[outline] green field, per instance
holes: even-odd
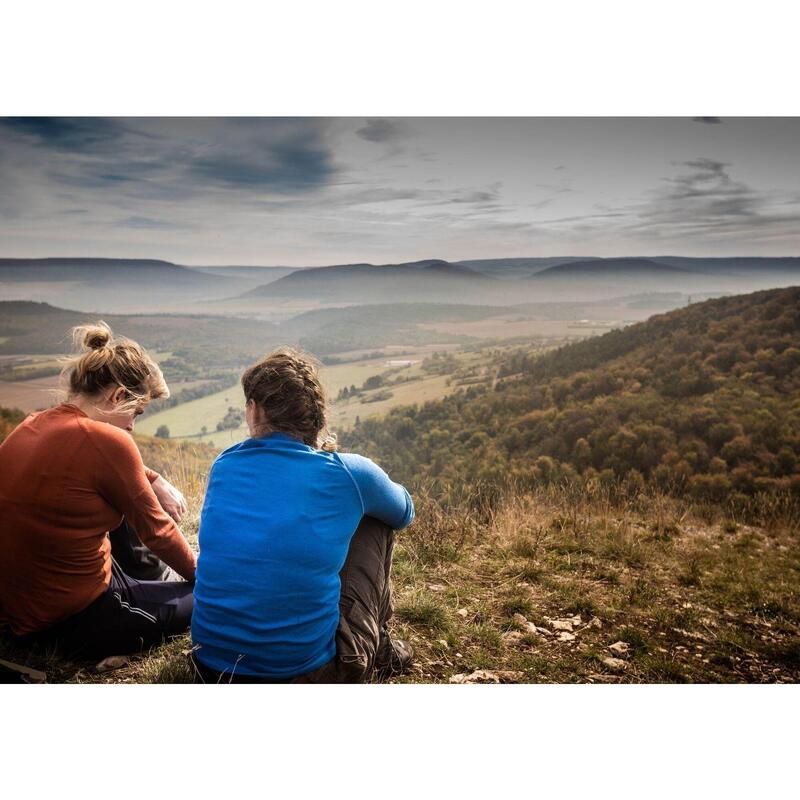
[[[229,388],[203,398],[197,399],[143,418],[137,425],[137,432],[146,435],[154,435],[160,425],[166,425],[169,429],[171,438],[182,438],[191,437],[195,440],[210,443],[218,447],[224,447],[241,440],[247,436],[246,427],[220,432],[216,430],[217,422],[224,417],[229,407],[244,408],[244,398],[239,383]],[[354,385],[361,386],[368,377],[384,372],[388,369],[383,358],[372,361],[322,367],[320,373],[329,398],[333,399],[343,387]],[[200,435],[203,425],[207,428],[207,435]]]
[[[361,419],[382,415],[395,406],[418,403],[438,399],[459,388],[457,381],[451,381],[451,376],[430,374],[422,368],[422,360],[432,354],[429,348],[396,356],[397,360],[409,360],[419,362],[406,367],[390,367],[385,357],[339,365],[322,366],[320,373],[329,398],[331,430],[337,431],[352,427],[357,417]],[[244,408],[244,397],[238,383],[224,390],[144,417],[137,425],[137,433],[153,436],[160,425],[167,425],[172,439],[189,439],[223,448],[247,438],[246,426],[222,431],[216,431],[217,422],[223,419],[229,407]],[[367,378],[383,373],[391,380],[408,377],[412,380],[370,391],[359,397],[335,400],[340,390],[354,385],[360,388]],[[460,365],[468,366],[486,362],[487,356],[483,352],[456,353]],[[369,401],[380,391],[391,391],[391,397],[378,401]],[[206,433],[201,432],[205,425]]]
[[[459,387],[447,385],[448,376],[432,376],[396,386],[388,387],[392,395],[389,399],[375,402],[364,402],[357,398],[350,399],[331,404],[330,423],[333,430],[347,429],[353,425],[357,416],[362,420],[388,412],[394,406],[421,403],[440,398]],[[366,398],[375,394],[377,390],[366,394]]]

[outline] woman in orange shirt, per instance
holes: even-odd
[[[27,417],[0,445],[0,624],[7,623],[13,634],[25,640],[57,641],[66,654],[96,658],[139,650],[188,629],[192,612],[195,557],[170,514],[177,519],[185,509],[181,494],[156,473],[146,468],[131,435],[137,418],[151,400],[170,395],[159,368],[136,342],[114,337],[105,322],[73,330],[84,351],[69,361],[63,373],[68,385],[68,402]],[[120,559],[129,571],[147,572],[158,580],[141,580],[122,569]]]

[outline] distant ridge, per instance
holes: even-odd
[[[133,266],[188,269],[175,263],[159,259],[137,259],[80,257],[49,257],[47,258],[0,258],[0,267],[73,267],[77,266],[100,267],[129,267]]]
[[[656,262],[690,270],[701,269],[706,273],[751,276],[766,272],[800,275],[800,257],[725,257],[707,258],[664,256],[658,256],[651,259]]]
[[[468,267],[474,270],[493,277],[512,279],[522,278],[560,264],[581,261],[595,260],[593,257],[556,256],[558,257],[528,257],[489,259],[461,260],[455,263]]]
[[[456,291],[497,284],[497,280],[462,265],[439,259],[428,259],[413,262],[377,265],[362,263],[308,268],[296,271],[265,285],[259,286],[242,294],[240,298],[276,297],[305,295],[310,292],[323,296],[358,297],[373,297],[378,293],[401,293],[396,298],[431,293],[442,295]]]
[[[655,261],[647,258],[625,257],[612,259],[596,259],[563,263],[548,268],[531,276],[531,280],[578,276],[583,277],[600,277],[608,275],[666,276],[698,274],[698,271]]]
[[[214,280],[213,276],[172,262],[156,259],[70,258],[54,258],[25,259],[15,258],[0,258],[0,280],[40,280],[77,281],[97,278],[98,273],[102,272],[109,277],[120,279],[135,279],[143,277],[167,276],[171,279],[206,282]]]

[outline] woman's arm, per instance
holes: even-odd
[[[133,527],[142,542],[187,580],[194,580],[195,557],[188,544],[173,520],[169,517],[160,504],[146,473],[138,448],[128,434],[117,430],[111,429],[98,436],[96,431],[87,430],[87,436],[91,444],[99,454],[102,467],[96,477],[99,491],[109,504],[121,513]]]
[[[415,513],[412,499],[404,487],[392,481],[384,470],[368,458],[355,454],[340,454],[343,463],[353,479],[361,496],[364,508],[364,514],[375,517],[395,529],[405,528],[412,522]]]

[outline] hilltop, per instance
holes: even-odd
[[[263,274],[254,274],[249,277],[240,273],[212,273],[157,259],[72,258],[15,259],[3,258],[0,262],[0,298],[42,301],[80,309],[90,306],[116,312],[164,310],[184,307],[193,303],[219,298],[243,291],[264,280]]]
[[[619,258],[617,259],[595,259],[562,263],[551,266],[530,276],[530,280],[545,280],[563,276],[568,277],[628,276],[633,277],[647,276],[654,277],[683,277],[696,271],[661,263],[647,258]]]
[[[313,296],[327,302],[368,303],[390,298],[398,302],[451,301],[455,297],[477,298],[479,292],[495,284],[495,279],[464,266],[438,259],[429,259],[420,261],[395,264],[376,265],[365,263],[329,266],[299,270],[242,294],[240,299],[303,297]]]

